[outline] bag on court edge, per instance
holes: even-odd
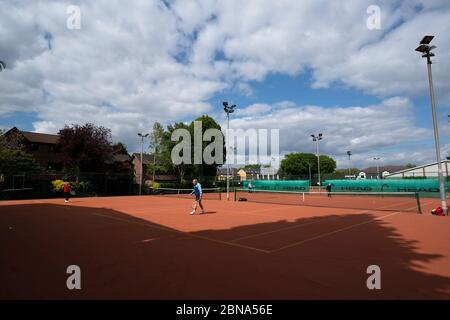
[[[440,207],[437,208],[432,210],[431,213],[434,215],[440,216],[444,216],[444,212],[442,208]]]

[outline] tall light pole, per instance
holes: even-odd
[[[321,186],[320,168],[320,162],[319,145],[319,141],[323,139],[322,134],[323,133],[319,133],[317,136],[313,134],[311,134],[311,138],[312,137],[314,142],[316,142],[317,155],[318,167],[318,179],[319,191]]]
[[[431,51],[437,47],[435,46],[429,46],[430,42],[433,40],[434,36],[427,35],[429,36],[424,36],[419,46],[414,50],[422,53],[422,58],[427,58],[428,75],[431,104],[434,133],[435,146],[437,162],[438,166],[438,174],[439,178],[440,190],[441,206],[446,215],[448,215],[448,211],[445,194],[444,179],[442,169],[438,128],[436,117],[435,104],[435,100],[433,84],[432,78],[431,57],[436,56]]]
[[[377,179],[381,178],[380,177],[379,167],[379,163],[380,157],[375,157],[372,159],[376,161],[377,175]]]
[[[308,162],[309,172],[309,186],[311,189],[311,183],[312,179],[311,168],[312,166],[310,162]]]
[[[349,162],[349,176],[351,176],[351,157],[352,153],[351,151],[347,151],[348,158]]]
[[[138,133],[138,136],[141,137],[141,146],[140,163],[140,178],[139,191],[139,195],[142,195],[143,174],[143,152],[144,138],[148,137],[149,135],[150,134],[146,134]]]
[[[230,107],[227,101],[223,101],[224,110],[227,116],[227,136],[226,140],[227,164],[227,200],[231,199],[230,198],[230,188],[229,184],[230,176],[229,157],[229,130],[230,130],[229,125],[229,121],[230,113],[233,113],[236,107],[233,103]]]

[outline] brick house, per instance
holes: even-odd
[[[144,185],[147,182],[152,181],[153,177],[151,173],[147,172],[149,168],[154,162],[153,154],[148,154],[144,153],[142,159],[143,159],[142,163],[143,173],[144,171],[143,180]],[[135,182],[140,185],[141,169],[141,157],[140,153],[133,153],[131,157],[131,161],[134,168]],[[155,182],[177,182],[179,178],[175,175],[167,174],[160,174],[156,173],[155,176]]]
[[[7,140],[10,136],[12,140],[20,140],[19,144],[23,145],[23,150],[32,156],[40,166],[46,170],[59,171],[63,170],[63,161],[61,153],[58,151],[57,146],[59,138],[58,135],[38,133],[25,131],[22,131],[15,127],[14,127],[3,134]]]

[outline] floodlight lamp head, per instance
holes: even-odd
[[[420,44],[424,44],[427,45],[433,40],[434,36],[430,35],[426,35],[428,36],[424,36],[422,40],[421,39]]]
[[[429,48],[428,45],[422,44],[418,46],[415,50],[415,51],[419,52],[424,53],[428,52]]]

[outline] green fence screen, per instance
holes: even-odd
[[[310,184],[309,180],[255,180],[249,181],[245,180],[247,181],[243,181],[243,189],[247,190],[250,182],[254,190],[270,190],[299,191],[308,192],[310,189]]]
[[[327,180],[323,181],[323,187],[331,183],[333,192],[416,192],[425,197],[439,197],[439,179],[380,179],[378,180]],[[446,190],[448,190],[450,183],[446,181]]]

